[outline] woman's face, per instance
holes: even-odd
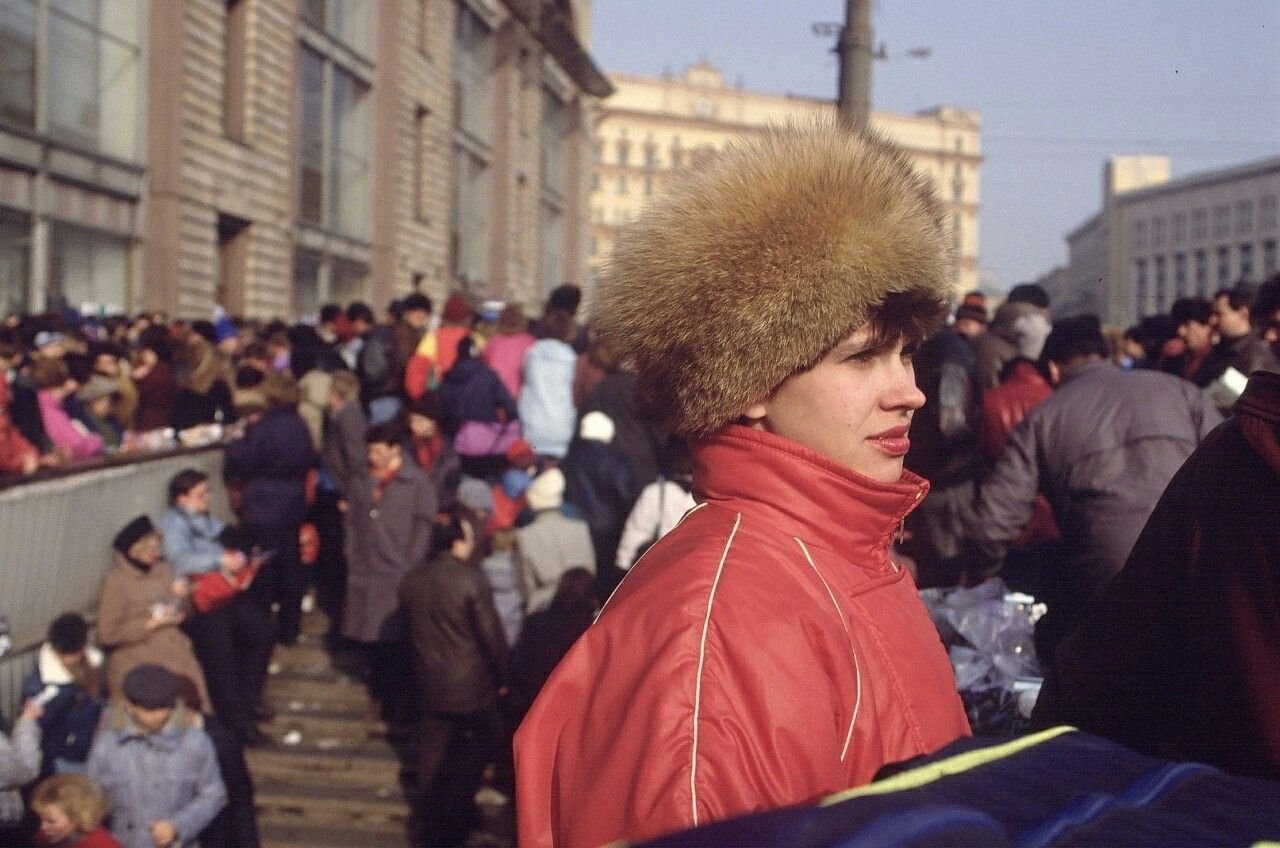
[[[161,559],[162,541],[159,533],[153,532],[140,539],[129,548],[129,556],[133,559],[148,565],[153,565]]]
[[[46,842],[52,844],[70,838],[74,833],[74,827],[69,817],[59,806],[53,805],[39,807],[36,811],[41,821],[41,831]]]
[[[410,413],[409,418],[410,429],[414,436],[424,440],[433,438],[437,429],[435,421],[428,417],[417,413]]]
[[[903,473],[903,460],[910,446],[907,433],[913,413],[925,403],[925,396],[916,386],[910,355],[901,342],[873,345],[870,327],[866,325],[835,346],[815,367],[788,378],[767,400],[745,411],[758,427],[801,444],[869,478],[882,482],[897,482]]]

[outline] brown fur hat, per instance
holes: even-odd
[[[945,316],[950,297],[949,256],[942,212],[928,180],[914,171],[906,154],[876,135],[854,133],[830,123],[775,129],[735,146],[648,206],[629,230],[624,230],[601,277],[596,314],[600,333],[609,337],[638,374],[641,403],[680,436],[703,436],[738,418],[747,407],[764,399],[791,375],[812,367],[833,347],[872,317],[890,294],[907,294],[925,312],[919,324],[934,329]]]

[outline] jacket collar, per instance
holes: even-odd
[[[890,569],[887,556],[865,557],[869,553],[884,554],[906,515],[918,505],[930,487],[926,480],[907,470],[897,483],[876,482],[788,439],[739,425],[729,425],[693,445],[695,499],[760,518],[775,529],[865,567],[880,571]]]
[[[75,682],[74,678],[58,657],[51,643],[46,642],[41,645],[38,656],[38,670],[40,680],[46,685],[64,686]],[[90,668],[99,668],[103,661],[103,652],[90,644],[86,649],[86,662]]]

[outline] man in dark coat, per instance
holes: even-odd
[[[1166,759],[1205,762],[1239,774],[1280,779],[1280,615],[1275,588],[1280,580],[1280,526],[1274,509],[1280,498],[1280,375],[1260,371],[1252,376],[1232,418],[1211,433],[1171,481],[1121,572],[1106,588],[1083,626],[1060,646],[1033,718],[1040,724],[1069,724],[1112,739],[1141,752]]]
[[[606,375],[587,397],[578,412],[582,417],[593,411],[601,411],[614,423],[615,431],[614,445],[627,455],[634,475],[637,491],[657,479],[659,471],[659,459],[668,439],[655,421],[643,415],[638,406],[636,393],[637,379],[635,374],[625,369]]]
[[[400,602],[408,613],[424,714],[420,735],[420,809],[426,843],[434,845],[458,845],[466,838],[474,812],[473,798],[480,784],[485,766],[496,760],[500,725],[498,699],[508,684],[508,646],[487,580],[478,568],[468,564],[475,546],[475,529],[457,508],[442,516],[435,531],[438,555],[427,564],[412,570],[400,586]]]
[[[356,361],[356,371],[361,385],[361,399],[367,410],[371,423],[382,423],[395,417],[401,406],[400,389],[402,374],[397,373],[394,332],[389,325],[376,323],[372,310],[367,304],[356,301],[348,307],[347,316],[362,342]]]
[[[972,505],[976,484],[985,468],[981,442],[981,391],[978,383],[976,359],[970,342],[952,326],[945,326],[920,346],[913,358],[917,384],[926,397],[925,405],[914,416],[911,428],[911,448],[906,458],[906,467],[931,482],[931,493],[906,521],[913,538],[903,550],[916,561],[918,578],[923,585],[935,585],[942,576],[936,573],[937,562],[959,554],[966,512]]]
[[[624,574],[614,564],[623,526],[639,493],[627,456],[612,444],[616,432],[613,423],[603,412],[595,411],[586,414],[580,422],[578,438],[573,442],[560,467],[566,478],[565,501],[576,507],[589,527],[597,565],[597,595],[606,599]]]
[[[431,545],[433,519],[439,507],[435,487],[427,474],[403,455],[404,430],[397,423],[389,422],[370,427],[367,434],[368,473],[352,480],[347,489],[344,527],[347,581],[341,631],[343,636],[367,647],[372,668],[371,695],[383,702],[391,718],[406,719],[409,705],[402,679],[407,654],[405,621],[399,610],[398,591],[406,573],[425,562]]]
[[[272,374],[256,389],[236,392],[236,409],[248,417],[243,436],[228,444],[224,456],[224,477],[242,488],[242,504],[239,510],[243,529],[249,540],[264,552],[272,552],[247,592],[269,612],[273,603],[280,604],[276,622],[276,642],[291,645],[298,637],[301,620],[301,600],[306,588],[299,548],[299,532],[307,511],[305,482],[308,472],[316,467],[318,459],[307,425],[297,411],[297,386],[284,374]]]
[[[1036,493],[1046,495],[1062,535],[1062,560],[1056,564],[1053,596],[1043,597],[1050,611],[1037,627],[1038,647],[1049,650],[1092,594],[1120,569],[1167,483],[1200,442],[1222,419],[1198,388],[1176,377],[1152,371],[1125,371],[1107,360],[1108,349],[1096,316],[1088,315],[1059,322],[1046,342],[1043,354],[1057,390],[1014,429],[996,466],[983,481],[965,536],[974,542],[972,570],[993,571],[1031,518]]]

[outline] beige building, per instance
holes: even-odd
[[[1065,273],[1055,276],[1054,312],[1061,315],[1095,312],[1116,325],[1128,325],[1143,317],[1167,312],[1176,298],[1196,295],[1210,297],[1218,290],[1245,281],[1257,283],[1280,270],[1278,208],[1280,193],[1280,156],[1172,180],[1167,156],[1127,156],[1110,159],[1103,172],[1103,209],[1067,235],[1069,262]]]
[[[769,125],[801,122],[835,113],[832,100],[764,94],[729,85],[717,69],[704,61],[690,67],[680,76],[649,77],[618,73],[609,76],[617,91],[601,105],[595,133],[591,201],[591,264],[594,270],[608,257],[620,229],[636,215],[643,205],[673,180],[680,179],[680,169],[724,149],[733,139],[759,132]],[[922,172],[933,180],[949,216],[956,254],[956,288],[959,293],[978,286],[981,126],[978,112],[941,106],[915,115],[873,113],[872,126],[904,147]]]
[[[585,279],[591,104],[612,90],[583,47],[591,32],[588,0],[7,0],[0,6],[0,312],[36,311],[57,303],[109,311],[160,308],[182,316],[206,317],[217,302],[245,315],[289,317],[314,312],[322,302],[368,299],[377,307],[415,288],[439,297],[451,289],[535,306],[555,284]]]

